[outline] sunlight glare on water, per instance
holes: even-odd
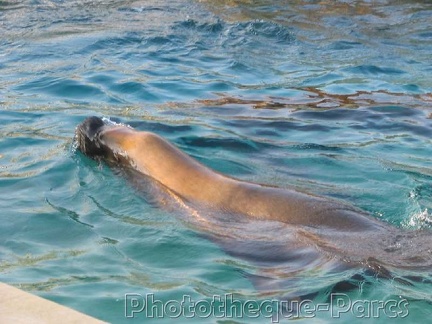
[[[405,229],[431,229],[432,191],[432,108],[432,30],[432,5],[429,1],[363,0],[338,1],[260,1],[188,0],[158,1],[23,0],[0,2],[0,237],[0,280],[112,323],[131,321],[125,317],[125,293],[152,294],[161,301],[180,300],[186,295],[197,301],[232,293],[243,301],[277,299],[300,292],[317,303],[328,302],[331,290],[351,284],[357,288],[346,292],[351,300],[409,301],[409,316],[399,321],[425,323],[431,314],[431,275],[423,272],[392,281],[363,274],[360,280],[351,269],[332,272],[322,259],[305,264],[290,278],[281,278],[277,268],[262,269],[254,263],[231,254],[204,235],[175,211],[161,208],[102,163],[86,158],[72,147],[75,128],[87,116],[95,115],[163,136],[201,162],[218,171],[240,179],[296,189],[339,199],[368,211],[373,216]],[[291,281],[294,287],[264,291],[259,289],[260,275]],[[178,318],[179,322],[215,323],[215,317]],[[358,320],[361,313],[341,313],[341,324]],[[317,322],[332,322],[330,311],[313,314]],[[263,317],[237,319],[241,322],[263,322]],[[261,228],[271,233],[275,224],[265,224]],[[137,321],[146,320],[145,314],[137,314]],[[389,318],[383,313],[377,321],[384,322]]]

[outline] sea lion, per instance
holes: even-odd
[[[366,231],[378,229],[382,224],[353,207],[320,197],[285,189],[241,181],[218,173],[201,164],[158,135],[150,132],[137,131],[127,126],[115,126],[104,123],[100,118],[90,117],[77,128],[78,147],[85,155],[129,163],[140,172],[149,176],[168,188],[184,199],[202,204],[209,207],[246,215],[253,218],[279,221],[295,225],[322,226],[353,231]]]
[[[137,131],[127,126],[108,123],[97,117],[89,117],[76,128],[76,140],[78,149],[87,156],[116,164],[126,165],[139,173],[147,175],[181,199],[211,209],[220,211],[229,215],[243,215],[252,220],[277,222],[296,229],[295,239],[300,236],[321,251],[335,253],[351,263],[376,264],[410,269],[414,267],[431,268],[431,236],[429,231],[404,231],[379,220],[356,208],[338,201],[292,190],[237,180],[214,171],[195,160],[161,137],[151,132]],[[242,245],[238,243],[236,252],[243,255],[249,253],[250,245],[246,245],[244,250],[238,252]],[[287,249],[292,248],[286,259],[292,258],[292,252],[297,246],[292,239]],[[279,251],[285,250],[283,238],[278,238]],[[262,246],[271,251],[271,245],[267,241]]]

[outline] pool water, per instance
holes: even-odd
[[[290,285],[279,291],[260,291],[253,277],[263,269],[252,262],[233,255],[201,233],[174,210],[160,208],[148,197],[106,166],[83,156],[73,148],[74,129],[86,116],[97,115],[162,135],[198,160],[216,170],[244,180],[292,188],[339,199],[366,210],[375,217],[404,229],[430,229],[432,225],[432,78],[432,4],[428,1],[357,0],[347,1],[191,1],[187,0],[159,1],[20,0],[0,3],[0,280],[112,323],[156,321],[142,312],[126,317],[133,304],[124,294],[144,295],[151,293],[164,304],[189,296],[194,301],[211,301],[213,297],[231,294],[240,302],[278,300],[294,291]],[[331,273],[310,265],[291,278],[313,304],[327,303],[335,283],[350,280],[357,289],[339,290],[345,299],[388,303],[406,301],[409,305],[397,304],[401,313],[378,311],[374,322],[385,322],[391,314],[404,323],[427,322],[432,312],[431,277],[423,271],[399,281],[362,274],[356,282],[352,269]],[[224,317],[216,311],[209,317],[204,309],[195,317],[178,316],[177,322],[218,323],[276,322],[275,312],[262,312],[258,318],[252,316]],[[375,306],[365,301],[339,314],[341,323],[360,321]],[[333,322],[331,310],[310,312],[304,309],[298,318],[318,322]],[[173,319],[165,316],[156,320],[169,323]]]

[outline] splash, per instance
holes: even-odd
[[[112,120],[108,117],[101,117],[102,120],[106,125],[111,126],[121,126],[125,127],[132,128],[130,125],[118,122],[116,122]]]
[[[432,226],[432,215],[430,215],[427,208],[423,211],[421,211],[410,216],[408,223],[407,223],[409,227],[419,229]]]

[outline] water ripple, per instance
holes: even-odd
[[[430,310],[430,275],[423,272],[398,271],[391,281],[373,276],[370,271],[333,268],[335,260],[301,251],[310,258],[287,255],[293,263],[277,264],[278,254],[292,235],[274,224],[248,224],[221,218],[213,223],[215,231],[190,222],[178,205],[170,205],[160,191],[146,182],[128,181],[120,170],[112,171],[102,164],[90,160],[73,150],[72,141],[76,125],[89,115],[105,116],[142,130],[160,134],[208,166],[243,180],[287,187],[344,200],[397,227],[430,229],[432,163],[430,142],[432,125],[431,40],[430,24],[432,8],[428,1],[290,1],[281,0],[239,1],[212,0],[190,1],[123,0],[93,1],[22,0],[0,2],[0,202],[1,212],[0,245],[0,279],[112,322],[124,321],[124,293],[156,292],[163,300],[177,300],[186,293],[200,299],[232,291],[243,300],[301,295],[326,303],[331,292],[345,292],[355,300],[386,300],[400,295],[410,299],[412,321],[427,322]],[[411,265],[418,261],[415,256],[427,252],[428,246],[416,246],[395,238],[387,248]],[[262,248],[257,261],[249,247],[255,244]],[[325,314],[317,314],[318,320],[329,321]],[[353,316],[341,319],[343,323],[352,322]]]

